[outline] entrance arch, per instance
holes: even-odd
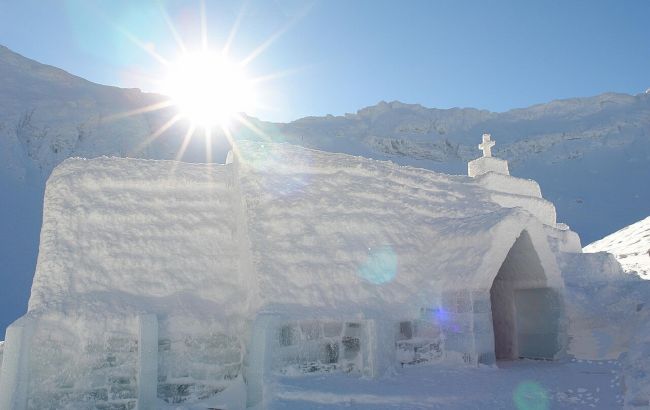
[[[560,350],[559,334],[560,304],[557,290],[548,287],[547,275],[528,233],[524,229],[509,251],[496,276],[490,289],[490,298],[496,360],[512,360],[520,358],[553,359]]]

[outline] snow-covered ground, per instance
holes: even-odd
[[[622,266],[626,272],[635,272],[645,279],[650,279],[650,217],[649,217],[624,228],[584,247],[583,251],[591,253],[596,252],[607,252],[613,254]]]
[[[339,374],[298,377],[278,376],[274,384],[270,387],[272,400],[268,405],[269,410],[336,409],[348,408],[373,410],[460,409],[593,409],[614,409],[622,407],[623,387],[620,364],[616,361],[570,361],[562,363],[525,360],[500,363],[500,367],[462,368],[433,368],[429,366],[420,366],[398,369],[393,375],[376,380],[370,380]]]

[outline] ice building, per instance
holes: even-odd
[[[114,158],[68,159],[54,170],[46,186],[40,248],[28,312],[7,329],[0,379],[0,409],[152,409],[182,403],[203,403],[209,408],[261,406],[266,376],[275,372],[339,371],[372,377],[398,366],[445,363],[472,366],[519,358],[557,359],[566,353],[572,339],[589,336],[585,329],[574,328],[566,313],[564,275],[585,266],[578,236],[562,224],[557,224],[554,205],[543,198],[538,183],[509,175],[507,161],[491,157],[492,142],[487,134],[480,147],[485,155],[469,163],[469,176],[452,176],[349,155],[322,152],[285,144],[240,143],[224,165]],[[597,271],[607,262],[595,261],[590,270]]]

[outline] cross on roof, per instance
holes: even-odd
[[[483,151],[483,157],[492,157],[491,148],[495,145],[495,141],[491,140],[491,135],[486,133],[487,134],[483,134],[482,139],[482,143],[478,145],[478,148]]]

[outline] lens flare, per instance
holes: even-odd
[[[513,400],[515,405],[518,410],[545,410],[549,409],[549,398],[545,389],[538,383],[531,381],[526,381],[519,384],[516,388],[513,394]]]
[[[226,142],[237,156],[237,139],[255,139],[263,141],[277,141],[274,137],[262,130],[244,114],[259,108],[269,109],[257,98],[264,95],[261,84],[292,72],[291,70],[252,78],[247,75],[246,68],[266,50],[308,11],[309,7],[264,41],[244,58],[234,63],[228,59],[247,7],[242,8],[228,35],[226,42],[219,48],[209,42],[207,1],[199,2],[199,23],[181,17],[191,16],[187,8],[161,3],[153,9],[138,4],[129,17],[115,20],[93,8],[119,35],[120,42],[128,42],[131,47],[124,47],[121,43],[119,49],[135,49],[138,57],[145,55],[156,61],[160,66],[153,76],[143,76],[146,80],[155,86],[155,91],[168,97],[161,101],[155,101],[145,106],[110,114],[102,121],[113,121],[174,107],[170,119],[138,145],[129,155],[136,155],[180,121],[187,118],[189,127],[183,138],[175,158],[180,161],[189,150],[192,157],[194,135],[205,136],[205,162],[212,162],[214,147]],[[290,183],[287,192],[300,191],[308,182],[300,180]],[[196,27],[200,27],[200,42],[186,42],[188,34],[192,34]],[[180,57],[176,60],[167,58],[174,43],[178,46]],[[171,46],[164,41],[164,35],[159,31],[169,29],[168,40],[174,40]],[[78,23],[92,20],[75,14],[71,18]],[[129,63],[138,60],[136,56],[124,56]],[[69,10],[74,13],[76,7]],[[137,7],[143,7],[143,13]]]
[[[371,249],[368,257],[364,264],[360,267],[358,272],[361,277],[370,282],[376,284],[383,284],[391,281],[396,277],[398,259],[396,254],[390,246],[381,246],[376,248]]]
[[[194,124],[205,127],[216,125],[226,126],[239,113],[252,109],[255,100],[253,91],[252,82],[248,80],[242,67],[229,61],[221,55],[207,51],[185,54],[177,62],[170,64],[163,92],[171,97],[172,102],[177,106],[183,116],[190,119]]]

